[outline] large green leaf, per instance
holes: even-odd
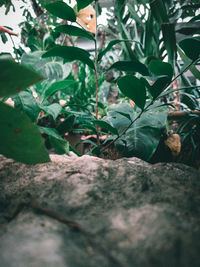
[[[126,75],[118,80],[117,83],[119,87],[119,88],[123,94],[133,100],[138,107],[142,109],[144,109],[144,108],[146,101],[146,90],[143,82],[141,81],[137,78],[131,75]]]
[[[120,61],[116,62],[112,65],[111,66],[109,69],[109,70],[113,68],[121,71],[136,72],[137,72],[145,76],[149,75],[149,73],[147,67],[145,65],[138,61]]]
[[[184,52],[185,52],[186,56],[193,60],[195,60],[199,58],[200,56],[200,40],[196,38],[189,38],[185,39],[180,42],[179,41],[179,45]]]
[[[56,32],[64,33],[69,35],[74,36],[82,37],[95,41],[95,40],[91,33],[85,30],[75,26],[71,25],[59,25],[61,26],[57,26],[55,29]]]
[[[120,135],[126,128],[127,128],[130,123],[130,120],[134,120],[134,109],[130,104],[129,102],[122,102],[124,103],[113,104],[107,108],[107,114],[103,119],[112,126],[112,127],[117,129]],[[126,117],[125,115],[126,113]]]
[[[22,64],[33,68],[43,76],[49,81],[57,81],[62,80],[68,76],[71,70],[71,64],[64,64],[62,63],[63,59],[56,59],[56,61],[52,58],[41,58],[44,53],[44,51],[37,51],[27,54],[23,54],[21,61]]]
[[[42,163],[50,161],[48,153],[44,145],[44,142],[37,128],[31,121],[27,116],[18,110],[11,107],[3,103],[0,103],[0,125],[1,129],[0,134],[0,153],[4,155],[9,158],[13,158],[14,160],[28,164],[33,164]]]
[[[76,0],[78,9],[78,12],[81,8],[82,9],[86,7],[94,1],[92,0]]]
[[[34,71],[13,61],[14,60],[4,59],[0,59],[0,70],[1,68],[0,75],[0,97],[14,95],[25,89],[31,85],[44,79],[43,78],[43,77]]]
[[[76,21],[76,15],[73,9],[65,3],[61,1],[57,1],[46,5],[47,12],[48,11],[55,16],[56,16],[62,19],[67,20],[74,22]]]
[[[94,120],[93,123],[101,127],[102,128],[103,128],[116,135],[119,135],[117,129],[113,127],[108,123],[106,121],[100,120]]]
[[[162,76],[165,75],[169,77],[169,79],[172,79],[173,73],[173,69],[171,65],[172,64],[170,64],[166,62],[162,62],[158,60],[151,60],[150,64],[149,65],[149,70],[154,74],[158,76]]]
[[[29,90],[25,90],[27,91],[23,91],[16,95],[13,99],[15,103],[15,108],[22,111],[26,113],[30,119],[34,122],[37,120],[38,115],[40,111],[40,109],[38,103],[32,94],[33,93]]]
[[[126,134],[119,140],[116,143],[116,147],[122,156],[131,157],[138,157],[144,160],[148,161],[152,156],[156,150],[160,140],[160,138],[164,128],[166,127],[167,119],[167,112],[157,112],[145,112],[134,124],[132,128],[128,130]]]
[[[170,80],[168,76],[162,76],[164,77],[159,77],[154,83],[152,86],[148,87],[148,89],[153,97],[153,99],[156,99],[166,88],[169,85],[170,81]]]
[[[69,142],[61,137],[59,133],[58,133],[56,129],[44,127],[38,127],[40,131],[48,135],[51,146],[55,149],[58,154],[69,154],[70,147]]]
[[[43,101],[47,99],[50,96],[56,92],[60,90],[65,89],[69,86],[74,84],[77,83],[75,80],[64,80],[62,81],[58,81],[52,84],[44,91],[43,96]]]
[[[40,106],[41,110],[42,110],[49,115],[51,115],[55,121],[57,117],[60,113],[62,109],[62,108],[59,104],[55,103],[52,104],[47,106],[41,104]]]
[[[57,46],[56,46],[45,53],[42,57],[44,58],[48,57],[57,56],[61,57],[69,61],[79,60],[86,64],[93,69],[95,68],[94,66],[94,62],[89,58],[90,56],[90,54],[86,51],[80,48],[76,47]]]

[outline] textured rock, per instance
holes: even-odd
[[[112,161],[86,156],[80,158],[54,155],[51,163],[33,166],[28,166],[0,157],[0,267],[64,267],[95,266],[110,267],[118,266],[149,267],[153,266],[172,267],[200,266],[200,176],[197,171],[184,165],[173,163],[161,163],[152,165],[135,158]],[[63,216],[81,225],[81,227],[72,227],[60,221]],[[34,208],[34,200],[42,209],[39,214]]]

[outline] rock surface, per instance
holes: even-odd
[[[7,267],[105,267],[115,267],[119,266],[128,267],[200,267],[200,176],[197,171],[184,165],[173,163],[162,163],[151,165],[137,158],[121,159],[114,161],[85,156],[80,158],[54,155],[50,163],[33,166],[28,166],[0,156],[0,267]]]

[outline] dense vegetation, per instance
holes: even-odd
[[[23,45],[17,48],[13,46],[15,58],[6,53],[0,53],[0,101],[0,153],[19,161],[30,164],[49,161],[49,149],[61,154],[67,154],[71,151],[79,155],[83,153],[94,154],[105,158],[112,150],[115,155],[129,157],[136,156],[148,161],[152,161],[163,140],[172,134],[178,134],[181,140],[182,149],[190,158],[193,164],[200,154],[200,118],[199,107],[200,93],[199,88],[200,72],[198,68],[200,57],[200,16],[198,12],[200,7],[198,1],[189,1],[157,0],[153,1],[135,0],[115,0],[107,10],[108,26],[96,25],[96,19],[102,12],[101,1],[83,0],[76,0],[76,5],[72,8],[69,1],[31,0],[32,6],[37,17],[32,16],[28,9],[23,6],[26,22],[21,23],[21,41]],[[2,42],[7,43],[7,34],[13,35],[15,29],[9,29],[9,25],[0,25],[5,27],[0,27]],[[71,142],[69,137],[78,134],[84,136],[80,141],[87,145],[87,150],[79,148],[79,140],[75,147]],[[14,1],[4,0],[0,5],[6,7],[6,13],[15,6]],[[80,42],[83,38],[87,44],[93,47],[92,52],[80,48]],[[8,101],[13,101],[14,107],[8,105]],[[177,156],[180,151],[175,151],[173,156]],[[24,46],[28,47],[28,52],[24,52]]]

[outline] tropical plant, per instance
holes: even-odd
[[[45,7],[48,12],[47,15],[48,27],[52,22],[55,27],[50,29],[50,33],[44,41],[32,27],[26,32],[27,44],[33,52],[22,55],[21,64],[37,71],[46,79],[13,97],[17,109],[25,112],[33,122],[38,124],[40,130],[44,135],[48,135],[48,142],[60,153],[67,153],[73,149],[63,137],[65,133],[74,129],[76,124],[81,129],[97,135],[97,142],[89,153],[102,154],[111,144],[115,144],[120,153],[124,156],[137,156],[148,161],[152,157],[159,143],[160,138],[167,127],[167,107],[174,104],[169,101],[174,92],[171,85],[175,80],[182,79],[178,82],[181,86],[174,91],[183,93],[180,103],[194,109],[192,94],[198,94],[198,86],[191,83],[184,74],[186,70],[190,69],[197,79],[199,76],[199,72],[196,66],[199,61],[200,49],[200,39],[195,34],[199,32],[190,24],[199,19],[195,14],[193,3],[189,3],[188,8],[180,1],[140,1],[116,0],[107,29],[113,39],[98,51],[97,43],[98,33],[97,28],[95,35],[80,26],[77,20],[80,11],[93,2],[89,0],[77,0],[77,5],[73,8],[63,1],[44,1],[40,0],[41,8]],[[101,90],[104,86],[105,77],[104,72],[119,70],[117,79],[111,80],[120,91],[120,102],[106,108],[104,103],[99,102]],[[76,46],[76,37],[86,38],[95,45],[95,53],[91,54],[87,51]],[[119,56],[122,60],[113,62],[106,68],[105,59],[117,47],[121,47]],[[192,17],[187,27],[176,28],[177,18],[186,18],[188,9]],[[101,145],[99,139],[102,133],[110,136]],[[97,0],[94,4],[96,15],[99,9],[99,4]],[[177,33],[190,35],[179,40]],[[58,25],[60,19],[68,22],[63,25]],[[79,62],[74,71],[73,61]],[[59,105],[59,100],[64,100],[64,106]],[[182,67],[178,56],[185,62]],[[60,34],[65,35],[60,44]],[[33,92],[37,93],[37,100],[33,96]],[[65,40],[69,37],[69,41],[67,46]],[[100,118],[99,114],[107,115]]]

